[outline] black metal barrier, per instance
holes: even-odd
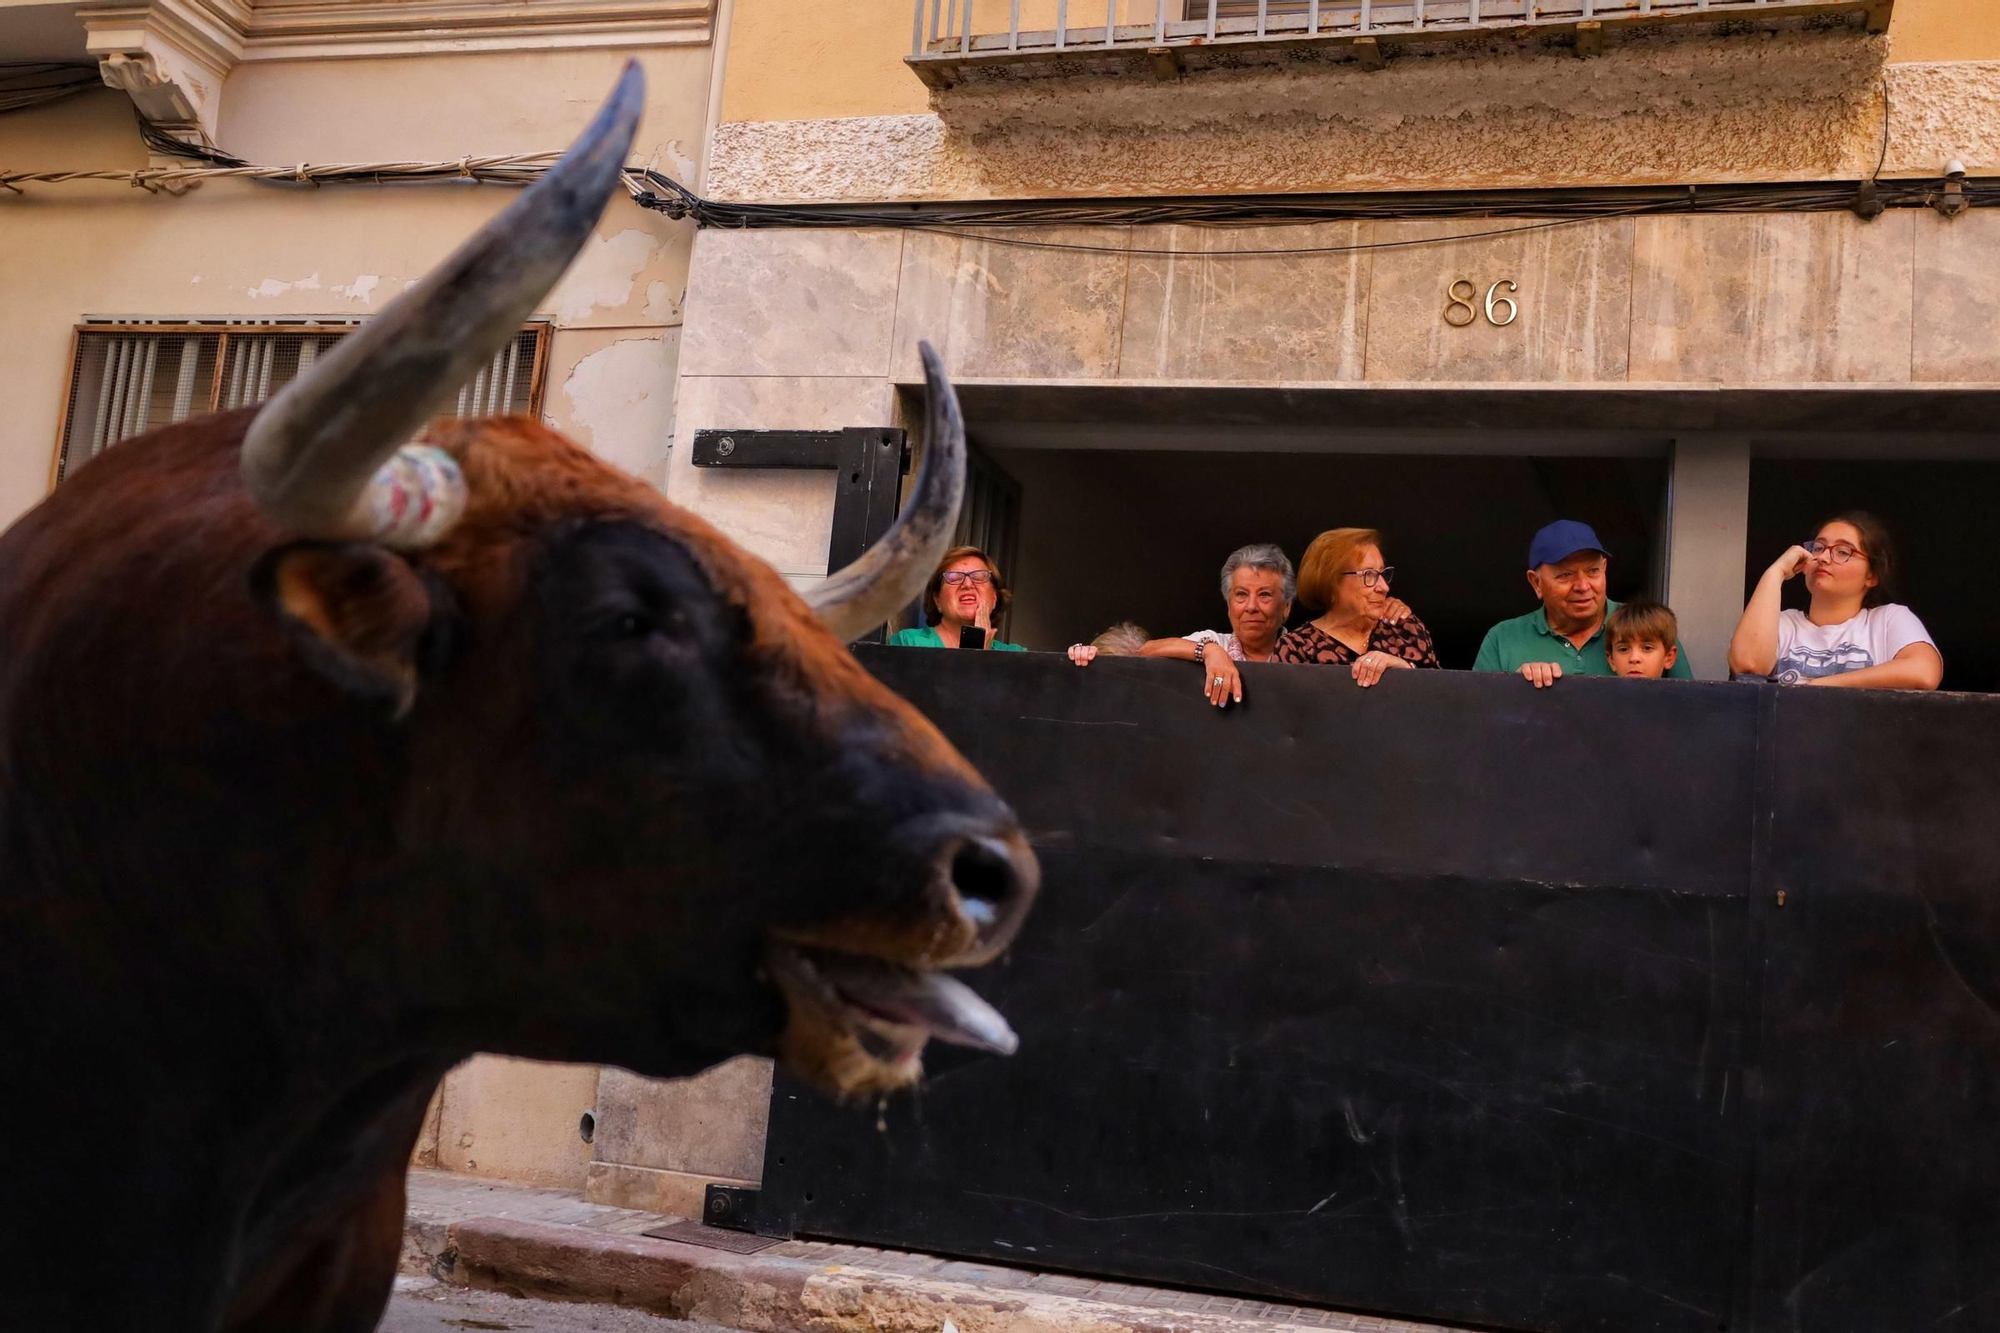
[[[862,660],[936,721],[1021,813],[1044,860],[1043,899],[1008,957],[970,980],[1011,1018],[1023,1048],[1004,1061],[933,1047],[922,1092],[877,1108],[837,1108],[781,1079],[774,1092],[760,1213],[763,1228],[1427,1319],[1527,1329],[1900,1333],[2000,1328],[2000,699],[1574,679],[1539,693],[1515,678],[1399,672],[1365,693],[1335,670],[1248,666],[1244,707],[1211,709],[1185,663],[874,649]]]

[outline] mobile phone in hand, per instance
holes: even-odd
[[[961,626],[959,648],[964,649],[982,649],[986,646],[987,631],[976,626]]]

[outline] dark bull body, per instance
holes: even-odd
[[[302,478],[354,441],[310,444],[246,486],[238,466],[301,410],[324,381],[262,410],[185,423],[118,445],[0,538],[0,1029],[7,1091],[0,1120],[0,1286],[24,1330],[371,1330],[387,1297],[400,1237],[403,1174],[428,1098],[445,1069],[476,1050],[685,1075],[739,1052],[766,1051],[832,1093],[872,1094],[910,1083],[927,1032],[1002,1048],[1005,1025],[937,971],[990,959],[1012,936],[1035,889],[1036,867],[1010,811],[929,724],[859,668],[842,645],[857,618],[921,585],[959,490],[937,478],[834,604],[802,602],[773,572],[644,486],[531,422],[499,419],[456,426],[431,441],[462,478],[452,524],[394,548],[347,531],[355,505]],[[955,409],[940,376],[931,386],[940,457],[963,459]],[[361,454],[352,495],[411,428],[370,408],[387,444]],[[396,308],[377,322],[421,343],[422,312]],[[640,98],[631,75],[619,93],[627,138]],[[885,1013],[842,978],[914,1007]],[[378,340],[348,361],[394,354]]]

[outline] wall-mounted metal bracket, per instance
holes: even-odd
[[[705,1189],[703,1221],[708,1226],[743,1232],[754,1232],[760,1191],[756,1188],[710,1184]]]
[[[853,562],[887,531],[899,509],[902,478],[910,467],[910,451],[905,430],[887,427],[854,427],[835,430],[754,430],[706,429],[695,432],[691,454],[693,466],[705,468],[763,468],[836,471],[836,491],[828,555],[828,570],[837,570]],[[880,641],[879,630],[864,641]]]

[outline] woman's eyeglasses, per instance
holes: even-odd
[[[983,585],[991,581],[992,575],[990,571],[982,570],[958,571],[946,571],[941,577],[943,583],[954,587],[969,582],[975,585]]]
[[[1802,544],[1805,551],[1810,555],[1827,554],[1833,562],[1844,564],[1859,556],[1865,559],[1867,554],[1850,545],[1826,543],[1816,538]]]
[[[1341,577],[1357,577],[1361,579],[1364,587],[1373,588],[1379,583],[1386,586],[1393,583],[1396,571],[1394,566],[1377,569],[1361,569],[1342,572]]]

